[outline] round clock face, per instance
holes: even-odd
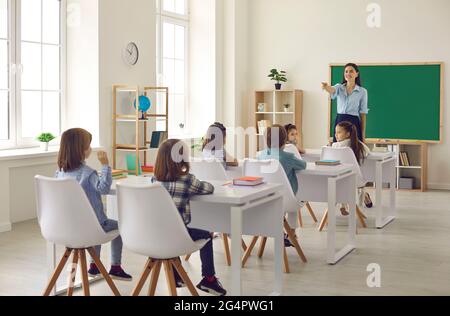
[[[139,56],[139,51],[137,45],[133,42],[131,42],[124,48],[123,53],[123,58],[126,63],[130,65],[134,65],[138,62]]]

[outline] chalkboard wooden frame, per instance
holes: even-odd
[[[431,140],[400,139],[366,139],[367,142],[374,143],[399,142],[429,143],[432,144],[443,144],[444,120],[444,62],[404,62],[400,63],[357,63],[358,66],[394,66],[427,65],[435,65],[440,66],[440,112],[439,141]],[[328,117],[328,130],[331,130],[332,114],[332,103],[331,96],[329,96],[328,107],[329,112]],[[346,63],[331,63],[329,66],[329,81],[332,85],[332,67],[342,67],[346,65]],[[332,137],[329,138],[332,140]]]

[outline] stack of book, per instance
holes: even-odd
[[[262,120],[257,122],[258,130],[258,134],[264,135],[267,128],[271,126],[271,124],[270,120]]]
[[[321,161],[316,161],[316,163],[315,164],[319,166],[336,166],[341,164],[342,163],[338,160],[319,160]]]
[[[410,164],[409,157],[407,152],[400,152],[400,162],[402,166],[411,166]]]
[[[233,185],[238,186],[255,186],[259,185],[263,183],[263,178],[261,177],[241,177],[243,178],[234,179],[233,181]]]
[[[141,167],[143,172],[146,173],[153,173],[154,171],[154,166],[149,165],[145,165]]]
[[[112,179],[115,180],[126,178],[127,178],[128,173],[126,172],[128,171],[120,170],[112,170]]]

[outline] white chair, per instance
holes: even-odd
[[[357,186],[359,190],[365,187],[366,183],[362,174],[360,166],[351,148],[341,148],[323,147],[322,149],[321,160],[338,160],[344,164],[352,164],[353,170],[357,176]],[[356,209],[357,216],[361,226],[367,229],[367,225],[365,221],[367,218],[363,213],[357,204]],[[326,210],[324,215],[319,226],[319,231],[322,231],[327,223],[328,219],[328,210]]]
[[[73,282],[75,278],[76,266],[79,261],[81,268],[83,289],[86,296],[90,295],[89,283],[87,271],[86,255],[85,251],[88,251],[111,289],[116,296],[121,296],[104,266],[98,257],[93,247],[110,242],[120,235],[117,231],[105,233],[100,225],[92,207],[85,193],[77,181],[70,179],[58,179],[36,176],[35,181],[37,205],[37,215],[42,235],[48,242],[59,245],[63,245],[66,249],[45,290],[44,296],[49,296],[69,257],[73,252],[73,263],[72,278],[69,284],[67,293],[70,297],[73,293]]]
[[[253,160],[245,160],[244,165],[244,172],[245,176],[258,176],[263,177],[265,182],[270,183],[277,183],[281,184],[286,188],[282,191],[283,195],[283,211],[288,214],[288,220],[284,218],[284,227],[289,239],[294,246],[301,260],[306,263],[307,261],[306,257],[303,252],[294,233],[296,224],[296,217],[298,209],[302,206],[301,202],[297,200],[293,192],[289,181],[284,170],[278,160],[267,160],[263,161]],[[254,237],[252,241],[244,255],[242,264],[244,267],[259,237]],[[262,236],[260,248],[258,255],[261,259],[263,255],[267,237]],[[284,256],[285,272],[289,274],[289,262],[288,264],[286,249],[284,249]]]
[[[295,145],[291,144],[286,144],[283,151],[294,154],[297,159],[302,159],[302,157],[298,149]],[[314,223],[318,223],[318,221],[313,209],[309,202],[305,202],[305,205],[308,211],[314,222]],[[298,211],[298,218],[300,227],[303,227],[302,212],[301,214],[302,209],[301,207]]]
[[[148,296],[154,296],[161,267],[163,264],[170,292],[173,297],[177,295],[173,269],[177,271],[187,286],[192,295],[199,296],[186,272],[183,268],[178,257],[195,252],[201,249],[209,240],[193,241],[172,199],[166,189],[159,184],[142,185],[124,184],[117,183],[117,200],[118,206],[119,228],[124,245],[130,250],[148,258],[142,275],[132,294],[134,296],[138,296],[151,271],[153,271],[148,292]]]
[[[194,175],[200,180],[205,181],[223,181],[225,182],[229,180],[225,170],[223,166],[222,162],[215,159],[206,159],[202,160],[195,160],[190,162],[190,172]],[[224,248],[227,265],[231,267],[231,256],[229,244],[229,238],[228,234],[222,234],[223,244],[224,242]],[[242,247],[244,251],[247,250],[247,246],[244,240],[242,238]],[[185,261],[188,261],[190,259],[190,255],[185,257]]]

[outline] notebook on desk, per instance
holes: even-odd
[[[316,161],[315,164],[319,166],[337,166],[341,164],[342,163],[338,160],[319,160],[321,161]]]

